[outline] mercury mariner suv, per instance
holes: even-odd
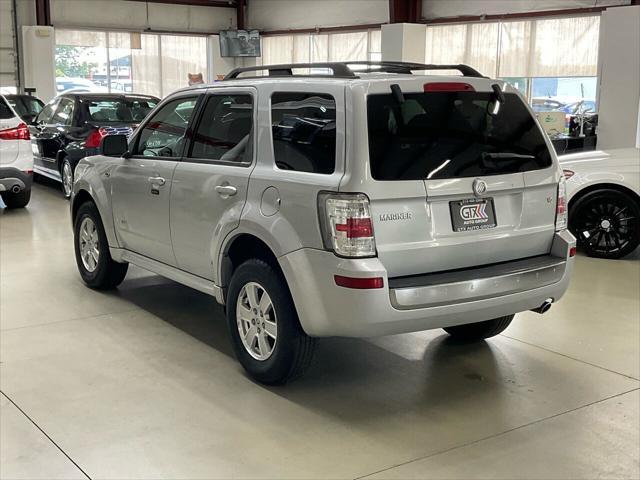
[[[427,65],[392,62],[355,62],[264,66],[235,69],[220,83],[181,90],[163,99],[128,139],[118,135],[103,137],[99,155],[82,159],[77,167],[71,207],[77,265],[83,281],[92,289],[114,288],[123,281],[129,262],[211,295],[224,306],[236,357],[253,378],[268,384],[283,383],[301,374],[310,363],[317,336],[369,337],[438,328],[465,342],[495,336],[508,326],[516,313],[531,310],[543,313],[566,292],[572,270],[576,239],[568,232],[564,179],[552,146],[519,93],[503,81],[488,79],[466,65]],[[427,71],[459,69],[461,76],[424,75]]]

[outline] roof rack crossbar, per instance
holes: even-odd
[[[355,61],[351,62],[324,62],[269,65],[237,68],[227,74],[223,80],[230,80],[238,78],[243,73],[249,72],[268,71],[269,76],[294,76],[293,69],[325,69],[332,70],[331,74],[309,74],[301,76],[312,76],[342,78],[358,78],[357,73],[368,73],[375,72],[386,73],[409,74],[417,70],[458,70],[464,76],[485,78],[482,74],[470,66],[463,64],[442,65],[389,61]],[[366,68],[349,68],[353,66]]]

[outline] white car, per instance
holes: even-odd
[[[30,135],[28,127],[6,100],[4,96],[0,96],[0,195],[7,208],[20,208],[25,206],[29,203],[33,174],[33,156],[30,139]]]
[[[581,152],[558,157],[565,174],[567,190],[569,214],[569,227],[588,256],[613,259],[623,257],[634,251],[640,242],[640,148],[627,148],[604,151]]]

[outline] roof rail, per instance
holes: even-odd
[[[352,62],[323,62],[268,65],[237,68],[228,73],[223,80],[230,80],[239,78],[240,74],[248,72],[268,71],[269,76],[274,77],[299,76],[329,77],[338,78],[358,78],[357,73],[366,73],[377,72],[386,73],[409,74],[416,70],[459,70],[463,76],[486,78],[474,68],[464,64],[446,65],[425,64],[408,62],[384,61],[354,61]],[[332,74],[322,74],[294,75],[293,69],[323,69],[332,70]],[[354,69],[350,66],[363,67]],[[246,79],[255,77],[242,77]]]

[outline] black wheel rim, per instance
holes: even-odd
[[[574,232],[583,244],[594,253],[603,254],[615,254],[625,249],[633,240],[638,228],[638,216],[630,204],[622,198],[609,196],[590,199],[577,213],[574,223]]]

